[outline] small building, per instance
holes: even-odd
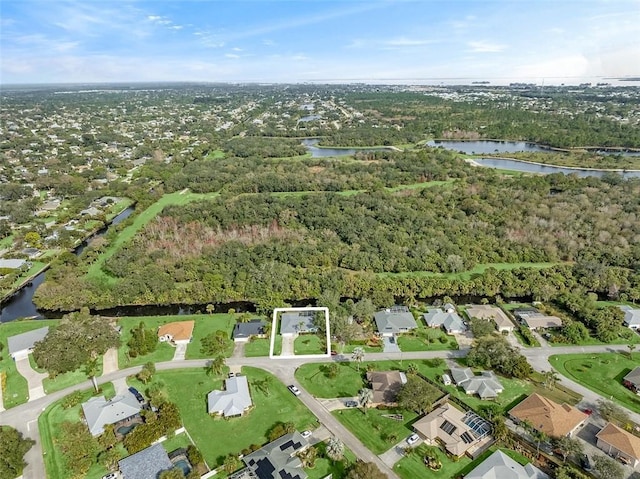
[[[307,475],[302,466],[302,463],[297,454],[309,447],[308,441],[302,437],[300,433],[296,431],[292,433],[287,434],[264,446],[258,450],[243,457],[243,461],[251,472],[248,476],[244,469],[231,476],[230,479],[234,479],[237,477],[251,477],[261,479],[307,479]]]
[[[372,371],[367,373],[366,377],[370,384],[373,392],[373,398],[371,404],[374,407],[380,405],[394,405],[397,401],[397,396],[400,390],[407,381],[405,373],[398,371]]]
[[[619,307],[625,313],[624,320],[624,324],[629,328],[637,330],[640,329],[640,309],[635,309],[629,306],[625,305]]]
[[[428,444],[442,444],[448,453],[456,457],[461,457],[467,454],[474,458],[489,446],[494,441],[490,435],[491,425],[472,411],[467,412],[461,411],[448,402],[438,407],[414,423],[413,427],[417,434],[423,438]]]
[[[446,312],[439,308],[429,308],[423,316],[426,323],[430,328],[444,328],[447,334],[458,334],[463,332],[467,329],[464,322],[456,312]]]
[[[167,453],[161,444],[155,444],[132,455],[118,461],[119,468],[123,479],[155,479],[159,476],[161,472],[172,469],[174,466],[169,458]]]
[[[265,337],[265,330],[266,324],[263,320],[257,319],[253,319],[247,322],[239,322],[235,324],[232,334],[233,340],[236,342],[247,342],[253,337]]]
[[[521,402],[509,411],[509,414],[513,420],[519,423],[526,421],[536,430],[545,433],[548,437],[555,438],[566,436],[572,436],[575,431],[584,424],[588,417],[588,415],[574,407],[567,404],[559,404],[536,393],[534,393]]]
[[[520,308],[513,311],[514,316],[524,325],[531,330],[553,328],[560,328],[562,325],[562,320],[555,316],[549,316],[540,312],[534,308]]]
[[[173,344],[188,344],[191,340],[194,327],[196,321],[192,320],[190,321],[184,321],[168,323],[160,327],[158,331],[158,339],[162,342],[169,342]]]
[[[0,269],[20,269],[27,265],[27,261],[23,259],[0,259]]]
[[[9,337],[7,341],[8,345],[9,353],[14,360],[26,359],[31,352],[32,352],[36,342],[41,341],[45,338],[49,330],[48,326]]]
[[[225,385],[226,391],[216,390],[210,392],[207,397],[208,413],[214,415],[220,415],[226,417],[242,416],[253,404],[249,391],[247,376],[235,376],[225,380]]]
[[[451,368],[451,375],[456,385],[464,389],[467,395],[472,395],[476,394],[482,399],[495,399],[503,391],[503,387],[495,374],[491,371],[484,371],[479,375],[475,375],[470,368]]]
[[[640,438],[626,431],[611,423],[609,423],[596,434],[597,441],[596,445],[600,449],[624,463],[629,465],[634,468],[640,464]]]
[[[94,436],[98,436],[104,432],[104,426],[130,420],[138,416],[142,408],[139,402],[131,392],[127,391],[122,395],[118,395],[110,400],[106,400],[105,396],[93,397],[82,404],[85,420],[90,432]]]
[[[394,307],[379,311],[375,313],[374,318],[378,332],[381,336],[394,336],[398,334],[404,333],[417,328],[417,324],[412,314],[407,306],[394,306]]]
[[[623,385],[637,394],[640,395],[640,365],[631,371],[626,375],[624,376],[623,381]]]
[[[549,476],[531,464],[521,465],[501,451],[497,450],[465,476],[465,479],[548,479]]]
[[[98,216],[101,212],[100,210],[95,207],[92,206],[90,207],[80,211],[81,216]]]
[[[314,333],[318,331],[318,329],[314,322],[315,316],[315,311],[291,311],[289,312],[285,312],[281,314],[280,323],[280,333],[284,336],[296,336],[303,333]]]
[[[515,326],[503,310],[497,307],[488,305],[472,305],[467,307],[466,311],[469,318],[476,318],[489,321],[493,319],[499,332],[504,332],[502,331],[512,332]]]

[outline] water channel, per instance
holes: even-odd
[[[321,140],[312,138],[302,140],[302,143],[312,155],[312,157],[316,158],[340,156],[348,156],[356,154],[358,152],[392,151],[393,151],[393,148],[385,147],[355,148],[322,148],[315,146]]]

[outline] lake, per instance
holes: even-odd
[[[429,147],[441,147],[471,155],[478,154],[506,153],[529,152],[558,153],[562,151],[528,142],[518,141],[482,140],[465,141],[457,140],[433,140],[426,143]],[[603,155],[612,155],[619,154],[623,156],[640,156],[640,151],[632,151],[620,149],[586,148],[592,153]]]
[[[503,169],[530,173],[545,174],[559,173],[570,174],[574,174],[581,177],[601,177],[608,173],[615,173],[620,175],[625,178],[636,178],[640,177],[640,171],[612,171],[593,169],[587,169],[571,168],[549,165],[545,165],[512,159],[500,158],[474,158],[473,161],[480,166],[498,169]]]
[[[388,147],[354,148],[320,148],[315,145],[321,140],[309,138],[302,140],[302,143],[312,155],[312,157],[316,158],[340,156],[350,156],[355,154],[358,152],[393,151],[393,149]]]

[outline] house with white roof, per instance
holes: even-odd
[[[207,397],[208,413],[214,415],[220,415],[226,417],[242,416],[252,405],[252,400],[249,391],[247,376],[235,376],[225,380],[226,391],[216,390],[210,392]]]
[[[394,307],[379,311],[374,314],[374,318],[378,332],[382,336],[394,336],[398,334],[404,333],[417,328],[417,324],[412,314],[406,306],[394,306]]]
[[[428,327],[435,328],[443,327],[448,334],[456,334],[464,332],[467,329],[464,322],[456,312],[446,312],[439,308],[429,308],[423,316]]]
[[[467,395],[477,394],[482,399],[494,399],[503,391],[503,387],[495,374],[491,371],[484,371],[479,375],[475,375],[470,368],[451,368],[451,375],[456,385],[464,389]]]
[[[625,305],[619,307],[625,313],[624,319],[624,323],[628,328],[635,329],[640,329],[640,309],[635,309],[629,306]]]
[[[134,395],[130,391],[126,391],[123,395],[118,395],[108,401],[104,396],[92,397],[86,402],[82,404],[85,420],[90,431],[93,436],[98,436],[104,432],[104,426],[132,419],[138,415],[142,408],[140,404]]]
[[[531,464],[521,465],[498,449],[464,477],[467,479],[548,479],[549,476]]]
[[[41,341],[45,338],[49,330],[49,326],[37,329],[9,337],[7,341],[8,343],[9,353],[14,360],[18,360],[27,358],[34,348],[36,342]]]

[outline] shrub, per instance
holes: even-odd
[[[64,398],[62,402],[62,406],[64,409],[68,409],[77,405],[81,403],[83,398],[83,395],[81,391],[75,391]]]

